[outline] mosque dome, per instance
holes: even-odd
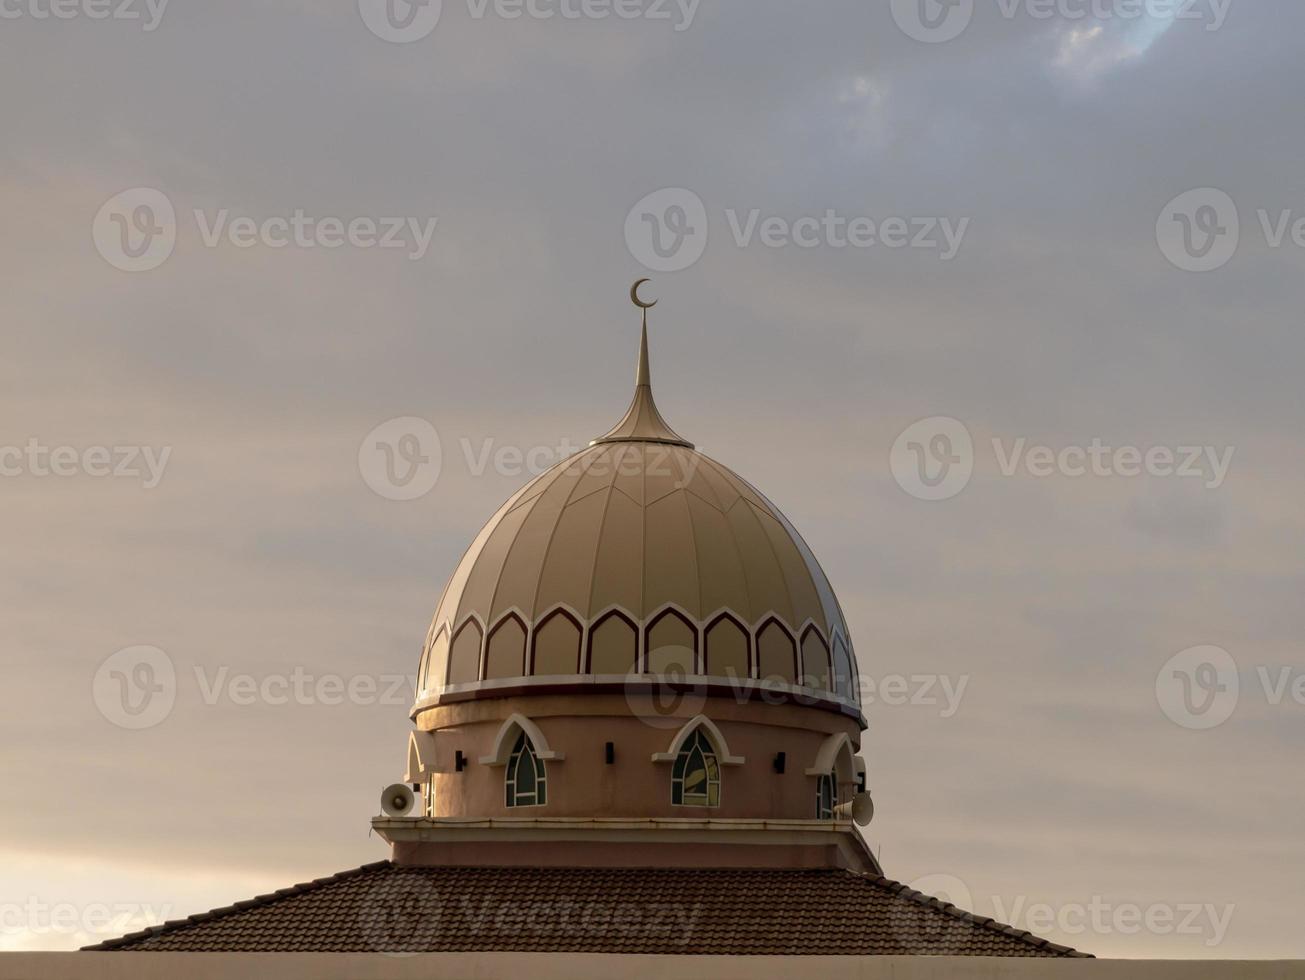
[[[675,433],[660,415],[652,395],[645,321],[632,404],[618,425],[583,451],[543,473],[509,499],[478,534],[446,586],[426,638],[419,675],[418,706],[582,684],[587,691],[625,684],[633,677],[692,679],[701,685],[788,691],[831,709],[857,715],[855,663],[848,630],[834,592],[809,547],[784,515],[756,488]]]
[[[432,822],[410,831],[423,860],[459,860],[453,841],[465,839],[442,821],[549,820],[539,833],[562,833],[556,821],[579,821],[570,831],[592,844],[589,821],[640,821],[646,831],[696,833],[697,821],[707,819],[716,841],[739,820],[792,820],[818,852],[834,839],[822,836],[851,819],[835,812],[865,790],[865,767],[858,753],[865,726],[848,626],[829,583],[807,544],[767,497],[735,473],[698,451],[665,422],[652,395],[645,310],[632,405],[611,432],[535,479],[505,502],[475,538],[445,588],[422,646],[405,781],[421,790],[423,818]],[[873,857],[847,859],[875,867]],[[541,860],[528,848],[522,860]]]

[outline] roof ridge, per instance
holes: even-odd
[[[213,921],[278,902],[287,898],[312,892],[332,884],[392,866],[393,862],[389,860],[381,860],[284,888],[225,906],[190,915],[184,918],[172,920],[112,939],[83,947],[80,951],[108,951],[165,933],[171,934],[201,923]]]
[[[946,914],[991,932],[1019,940],[1034,948],[1048,950],[1067,957],[1084,958],[1095,958],[1092,954],[1079,951],[1071,947],[1056,943],[1032,933],[998,921],[990,917],[984,917],[960,908],[954,904],[911,888],[906,884],[882,875],[845,869],[848,874],[865,879],[875,886],[887,890],[899,897]]]

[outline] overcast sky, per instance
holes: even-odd
[[[95,0],[72,0],[58,19],[45,0],[0,1],[0,255],[4,356],[0,360],[0,601],[6,706],[0,717],[0,949],[69,948],[135,924],[125,918],[177,917],[387,856],[368,826],[381,788],[403,775],[409,695],[390,681],[411,674],[441,587],[480,525],[529,477],[513,453],[542,464],[608,429],[629,400],[638,321],[625,290],[647,275],[658,402],[673,427],[763,489],[805,535],[839,593],[867,680],[865,754],[878,813],[867,833],[889,875],[1100,956],[1304,957],[1300,756],[1305,719],[1305,454],[1300,301],[1305,255],[1305,141],[1299,0],[1196,0],[1182,18],[1106,3],[961,2],[706,0],[699,6],[626,1],[625,18],[548,0],[516,19],[505,3],[445,0],[442,9],[304,0],[138,1],[105,20]],[[441,440],[438,481],[415,500],[359,448],[371,431],[395,418],[427,419]],[[154,685],[176,680],[159,718],[114,702],[117,681]],[[404,466],[415,443],[385,428]],[[362,685],[335,705],[330,678]]]

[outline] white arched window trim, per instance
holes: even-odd
[[[821,745],[813,765],[805,771],[807,776],[818,776],[836,773],[840,784],[845,784],[856,782],[858,770],[858,761],[853,744],[849,735],[844,732],[828,736]]]
[[[678,756],[684,744],[696,729],[703,728],[716,751],[720,765],[736,766],[745,764],[744,757],[731,755],[726,740],[716,725],[704,715],[698,715],[685,724],[677,733],[666,752],[654,753],[651,758],[655,762],[673,762]]]
[[[496,736],[492,752],[479,760],[481,764],[491,766],[505,766],[510,758],[516,739],[516,731],[523,732],[531,742],[536,758],[543,761],[563,761],[565,757],[563,753],[552,750],[542,732],[534,722],[519,713],[514,713],[501,726]]]
[[[436,769],[435,735],[431,732],[418,730],[410,732],[407,759],[407,767],[404,782],[418,784],[429,782]]]

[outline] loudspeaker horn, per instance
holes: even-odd
[[[851,801],[840,804],[834,808],[835,818],[841,820],[850,820],[858,826],[864,827],[870,824],[874,815],[874,805],[870,793],[866,792],[857,792]]]
[[[389,786],[383,791],[381,799],[382,808],[386,814],[392,817],[401,817],[405,815],[412,809],[415,799],[413,792],[406,784],[398,783]]]

